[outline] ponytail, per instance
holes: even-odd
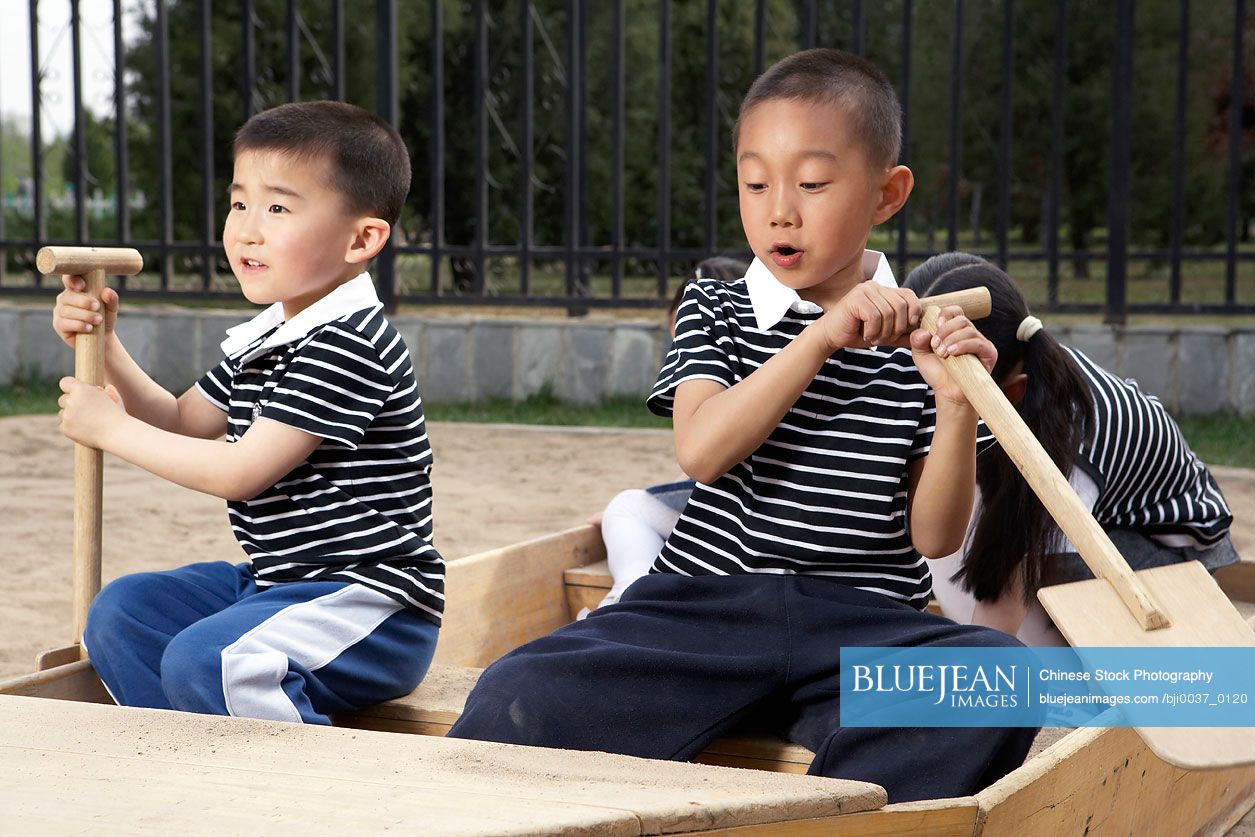
[[[1074,469],[1082,442],[1089,438],[1094,420],[1092,395],[1085,378],[1067,351],[1029,315],[1026,303],[1010,277],[990,263],[967,264],[946,272],[927,289],[930,295],[983,286],[990,290],[992,305],[991,315],[973,323],[999,350],[993,378],[1001,384],[1018,370],[1027,376],[1026,392],[1016,409],[1057,467],[1066,475]],[[1061,549],[1058,530],[1051,517],[1001,446],[992,446],[977,457],[977,480],[984,506],[972,532],[971,543],[956,578],[979,600],[997,600],[1019,574],[1026,600],[1031,603],[1038,588],[1049,582],[1046,559]]]
[[[977,483],[982,493],[983,511],[973,530],[971,544],[957,577],[978,600],[996,600],[1019,573],[1027,602],[1033,601],[1038,588],[1049,582],[1046,559],[1061,550],[1058,531],[1051,516],[1000,445],[981,453],[977,463]],[[1031,337],[1023,352],[1023,369],[1029,380],[1025,395],[1016,409],[1061,472],[1068,475],[1075,466],[1080,446],[1088,436],[1093,420],[1092,396],[1077,366],[1060,344],[1044,330]]]

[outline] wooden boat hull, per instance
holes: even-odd
[[[535,776],[505,803],[474,788],[456,790],[465,805],[491,812],[481,830],[500,832],[516,810],[515,833],[649,833],[845,835],[1164,834],[1225,833],[1255,805],[1255,767],[1207,771],[1183,771],[1155,757],[1131,729],[1117,727],[1054,731],[1054,742],[1030,756],[1023,766],[973,797],[884,805],[883,791],[865,783],[848,783],[836,800],[819,803],[801,785],[834,780],[778,776],[797,787],[767,793],[767,809],[725,808],[706,797],[707,814],[686,817],[661,812],[667,805],[653,798],[640,803],[655,820],[636,813],[626,820],[579,795],[564,799],[544,792],[545,806],[535,801],[536,792],[576,753],[521,747]],[[516,646],[565,624],[580,607],[595,605],[609,584],[600,537],[593,527],[581,528],[451,562],[448,569],[449,608],[431,675],[413,695],[336,719],[337,725],[361,730],[360,744],[348,744],[340,730],[334,746],[351,761],[392,745],[392,732],[441,737],[456,718],[480,668]],[[100,704],[112,703],[87,661],[73,661],[0,683],[0,695]],[[803,773],[811,755],[803,748],[764,736],[745,734],[717,741],[699,760],[705,763],[787,773]],[[61,707],[39,699],[37,712],[0,698],[0,730],[22,712],[52,724],[75,724],[77,716],[111,729],[118,715],[141,710]],[[239,725],[263,722],[157,713],[172,747],[183,729],[238,738]],[[31,769],[0,782],[0,799],[10,811],[56,786],[48,774]],[[1221,586],[1250,619],[1255,612],[1255,562],[1246,562],[1217,574]],[[127,797],[139,812],[162,786],[160,774],[147,777],[142,793],[126,782],[113,783],[98,801],[104,812],[129,810],[113,803]],[[651,767],[632,768],[645,778],[663,770],[698,787],[711,780],[706,766],[632,760]],[[206,820],[184,815],[198,808],[190,804],[165,810],[162,830],[204,831]],[[185,771],[205,754],[184,749],[185,760],[162,761],[170,777],[166,795],[184,793]],[[85,740],[76,737],[59,751],[43,742],[46,764],[80,763]],[[420,776],[433,757],[411,742],[413,763],[394,765],[384,784],[400,773]],[[15,743],[13,731],[0,737],[0,746],[30,762],[32,746]],[[474,820],[446,807],[450,830],[474,829]],[[391,792],[420,805],[425,797],[400,780]],[[294,809],[279,823],[295,832],[304,815]],[[627,784],[601,787],[604,801],[619,799]],[[308,746],[322,746],[319,730],[307,728]],[[369,777],[349,772],[342,779],[351,785]],[[124,831],[126,821],[94,821]],[[222,782],[240,766],[224,763]],[[44,826],[53,821],[34,816],[25,823]],[[82,782],[102,777],[83,767]],[[275,725],[291,736],[291,725]]]

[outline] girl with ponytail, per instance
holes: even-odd
[[[1229,535],[1231,513],[1213,477],[1189,448],[1176,425],[1157,398],[1141,391],[1135,381],[1120,379],[1095,364],[1080,351],[1061,345],[1029,311],[1022,295],[1008,274],[975,255],[949,252],[930,259],[912,271],[904,285],[921,297],[982,286],[991,293],[992,312],[974,324],[998,349],[998,361],[991,374],[1134,570],[1195,559],[1212,571],[1239,560]],[[982,624],[1015,634],[1028,645],[1064,644],[1035,598],[1038,587],[1093,577],[1003,450],[995,445],[977,456],[977,509],[961,552],[930,563],[935,594],[945,614],[956,621]]]

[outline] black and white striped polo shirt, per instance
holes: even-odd
[[[439,625],[443,604],[444,564],[432,543],[431,452],[415,375],[406,344],[384,316],[369,276],[364,274],[339,287],[285,323],[280,304],[228,332],[224,360],[197,383],[201,394],[228,414],[227,442],[239,440],[259,416],[274,420],[324,439],[311,456],[274,485],[250,500],[228,502],[228,512],[236,537],[250,558],[258,586],[313,580],[359,583],[385,594]]]
[[[1065,347],[1085,376],[1093,394],[1095,410],[1095,431],[1082,446],[1078,464],[1096,483],[1099,493],[1092,513],[1105,528],[1134,528],[1171,546],[1207,547],[1216,543],[1228,532],[1233,516],[1214,478],[1186,443],[1179,428],[1156,397],[1141,391],[1135,381],[1121,379],[1096,365],[1080,351]]]
[[[691,575],[757,573],[823,575],[924,608],[931,592],[930,574],[907,534],[908,463],[929,453],[935,417],[934,395],[914,365],[908,349],[843,349],[833,354],[767,440],[752,454],[709,485],[699,483],[651,571]],[[676,338],[647,403],[653,412],[670,416],[676,387],[684,381],[707,378],[731,387],[751,374],[823,313],[805,302],[776,309],[760,329],[749,284],[773,282],[757,260],[746,278],[730,282],[702,281],[689,285],[677,313]]]

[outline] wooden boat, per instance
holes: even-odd
[[[717,741],[693,764],[445,739],[482,667],[504,653],[569,621],[581,607],[596,605],[610,584],[599,532],[587,526],[451,562],[447,570],[448,608],[432,671],[414,694],[338,718],[333,729],[115,707],[77,648],[42,655],[35,673],[0,683],[0,807],[11,833],[222,832],[364,833],[415,827],[434,833],[534,833],[792,835],[1224,834],[1255,805],[1255,767],[1184,771],[1157,759],[1128,727],[1044,730],[1023,766],[974,796],[889,805],[877,785],[802,776],[812,755],[801,747],[747,732]],[[1245,562],[1218,572],[1216,579],[1244,616],[1255,621],[1255,562]]]

